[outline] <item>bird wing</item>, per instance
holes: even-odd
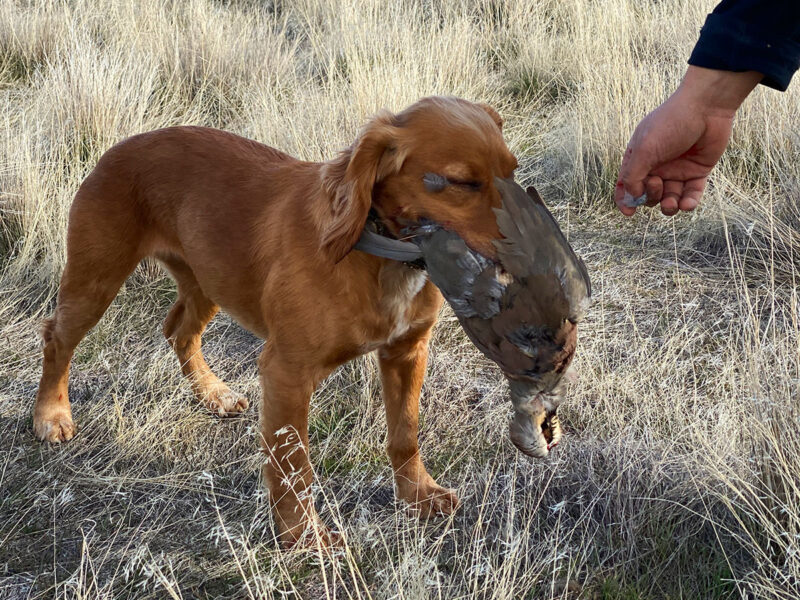
[[[568,318],[575,323],[581,320],[588,308],[591,292],[591,284],[586,266],[573,250],[555,220],[534,188],[529,186],[527,193],[512,180],[495,178],[495,184],[502,198],[502,208],[495,209],[498,226],[504,238],[494,242],[502,265],[515,279],[525,280],[533,276],[554,275],[558,280],[569,305]]]

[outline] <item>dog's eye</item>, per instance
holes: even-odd
[[[434,173],[426,173],[422,179],[426,190],[432,193],[442,192],[447,186],[455,186],[463,188],[469,191],[479,191],[482,187],[482,182],[473,180],[461,180],[447,177]]]
[[[465,188],[470,191],[479,191],[482,186],[482,182],[478,181],[468,180],[463,181],[450,179],[449,184],[459,186]]]

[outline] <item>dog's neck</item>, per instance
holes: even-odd
[[[401,262],[414,269],[425,269],[425,263],[420,250],[415,244],[396,239],[384,224],[374,207],[370,211],[362,233],[354,248],[368,254]]]

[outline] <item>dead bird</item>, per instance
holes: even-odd
[[[503,238],[494,241],[498,258],[489,258],[472,249],[457,233],[431,222],[409,226],[405,232],[420,249],[429,276],[448,302],[471,340],[487,357],[497,363],[509,381],[514,413],[510,426],[511,439],[522,452],[532,457],[544,457],[560,441],[562,434],[556,411],[564,396],[569,366],[576,348],[578,323],[582,320],[590,304],[591,284],[585,264],[574,252],[555,220],[533,187],[524,190],[512,179],[494,179],[502,200],[502,208],[495,209],[498,226]]]

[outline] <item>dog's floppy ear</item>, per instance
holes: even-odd
[[[487,104],[483,103],[479,103],[478,106],[486,112],[492,119],[501,131],[503,127],[503,121],[502,119],[496,110]]]
[[[324,165],[322,175],[324,188],[330,200],[329,214],[319,216],[322,236],[321,245],[336,262],[342,259],[356,243],[364,227],[372,201],[372,193],[375,183],[400,170],[406,155],[405,151],[401,148],[400,129],[396,124],[394,115],[384,111],[371,120],[351,147],[345,150],[336,158]]]

